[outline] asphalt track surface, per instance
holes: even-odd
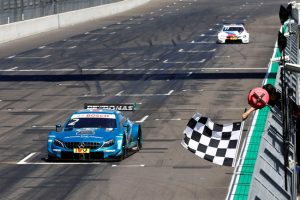
[[[183,148],[180,144],[183,137],[182,132],[191,116],[197,111],[220,123],[239,121],[242,113],[247,104],[246,95],[251,88],[261,85],[270,58],[272,54],[279,25],[278,12],[281,1],[268,0],[264,1],[214,0],[153,0],[149,3],[131,11],[100,20],[32,37],[1,45],[0,57],[0,199],[44,199],[137,199],[159,199],[225,199],[234,168],[218,166],[199,158]],[[120,162],[68,163],[57,163],[45,162],[48,131],[53,129],[56,122],[63,122],[70,113],[83,107],[85,102],[94,103],[124,103],[137,102],[139,111],[127,114],[131,120],[139,121],[143,130],[144,143],[141,151]],[[224,22],[244,22],[250,34],[250,44],[216,44],[216,34]],[[245,133],[249,127],[250,119],[246,124]]]

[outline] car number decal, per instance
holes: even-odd
[[[80,119],[74,118],[68,123],[68,126],[75,126],[75,125],[79,120]]]

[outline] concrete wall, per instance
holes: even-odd
[[[14,23],[10,24],[1,25],[0,28],[0,43],[6,42],[20,38],[43,32],[51,30],[58,29],[58,19],[57,15],[50,15],[52,16],[43,17]]]
[[[125,0],[118,2],[85,9],[67,12],[34,19],[8,24],[0,25],[0,43],[8,42],[17,39],[25,37],[43,32],[54,30],[60,28],[66,27],[85,22],[98,19],[129,10],[133,8],[141,5],[150,1],[151,0]]]

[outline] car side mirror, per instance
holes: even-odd
[[[56,123],[56,132],[60,132],[62,130],[62,126],[59,122],[57,125]]]

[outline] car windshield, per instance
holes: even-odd
[[[74,114],[67,123],[66,126],[66,128],[116,128],[117,126],[115,115],[111,114]]]
[[[224,26],[223,31],[232,31],[243,32],[244,31],[243,27],[225,27]]]

